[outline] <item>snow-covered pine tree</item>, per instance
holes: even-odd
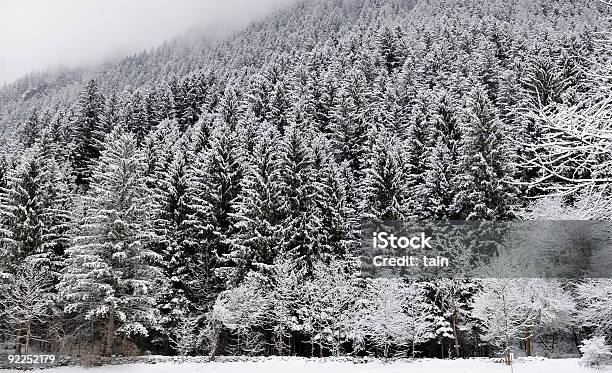
[[[242,156],[237,142],[238,136],[217,116],[209,148],[195,155],[195,159],[189,169],[189,183],[187,193],[187,199],[190,212],[187,222],[190,234],[186,244],[195,247],[197,280],[194,286],[201,306],[209,308],[217,294],[225,288],[225,283],[231,275],[231,268],[236,266],[231,255],[234,251],[233,241],[230,239],[235,229],[232,216],[240,194],[241,181],[244,173]]]
[[[91,175],[91,167],[100,155],[100,151],[99,144],[104,141],[104,137],[100,137],[102,125],[102,118],[104,106],[104,97],[99,91],[97,84],[95,80],[90,80],[82,92],[78,101],[74,126],[74,135],[73,139],[74,145],[73,153],[71,157],[76,178],[76,184],[81,187],[87,187],[89,184],[89,179]]]
[[[21,162],[16,171],[11,177],[7,187],[1,191],[0,208],[3,242],[7,250],[3,259],[5,268],[12,272],[26,259],[40,262],[54,271],[58,271],[67,241],[71,222],[71,192],[69,188],[71,181],[69,168],[61,168],[53,158],[45,159],[39,147],[34,146],[22,157]]]
[[[108,356],[114,352],[114,340],[119,335],[126,337],[147,336],[149,329],[157,319],[155,308],[155,285],[160,272],[158,265],[161,257],[147,247],[147,242],[152,238],[149,215],[149,203],[144,176],[145,167],[143,158],[136,145],[136,138],[121,127],[117,127],[106,137],[105,148],[93,169],[91,189],[84,200],[82,220],[78,226],[72,246],[68,250],[68,259],[58,288],[65,303],[64,312],[75,317],[75,333],[91,325],[94,329],[86,337],[103,347],[103,353]]]
[[[100,138],[104,138],[104,136],[112,131],[116,125],[120,124],[120,115],[121,111],[119,98],[115,92],[112,92],[107,98],[105,102],[104,109],[102,117],[102,125],[98,128],[105,134]]]
[[[246,99],[249,110],[252,112],[257,120],[262,122],[268,118],[270,114],[270,100],[272,88],[270,82],[264,74],[256,74],[250,80],[249,89],[246,95]]]
[[[220,100],[219,105],[219,115],[232,132],[236,130],[236,127],[240,119],[242,113],[241,100],[239,93],[236,90],[232,83],[229,83],[226,87],[223,95]]]
[[[17,169],[8,179],[8,184],[2,192],[0,211],[2,218],[2,238],[4,250],[2,263],[5,271],[14,272],[22,261],[31,255],[40,254],[42,246],[43,225],[41,219],[44,208],[41,198],[42,194],[40,189],[42,176],[42,162],[36,153],[37,149],[32,149],[23,155]]]
[[[427,202],[427,198],[436,195],[431,193],[433,189],[428,191],[427,182],[427,178],[430,167],[428,160],[430,160],[432,143],[431,139],[432,133],[431,117],[428,111],[426,99],[423,95],[419,95],[413,100],[410,115],[410,122],[408,125],[406,142],[407,168],[409,184],[407,186],[410,190],[408,198],[408,214],[412,217],[421,218],[430,216],[426,213]],[[436,177],[432,172],[432,177],[431,181],[435,183]]]
[[[163,142],[159,144],[157,161],[153,173],[149,178],[151,187],[152,200],[151,217],[153,229],[156,235],[156,239],[151,248],[162,257],[162,268],[164,279],[162,288],[157,292],[157,306],[161,315],[160,323],[161,331],[171,340],[176,340],[181,337],[176,334],[183,325],[180,320],[188,316],[193,309],[193,303],[195,299],[191,285],[195,281],[194,272],[197,265],[195,247],[189,243],[190,226],[188,222],[191,211],[188,199],[189,178],[187,157],[188,153],[187,146],[182,141],[171,134],[178,134],[178,122],[174,121],[163,121],[150,137],[156,137]]]
[[[320,246],[320,251],[322,255],[335,260],[347,254],[352,247],[354,236],[353,228],[356,224],[355,210],[348,205],[347,196],[347,186],[344,173],[340,166],[335,162],[331,148],[331,142],[321,135],[312,140],[310,145],[312,157],[314,203],[321,223]]]
[[[439,279],[429,282],[431,291],[429,300],[435,305],[431,308],[437,311],[432,313],[439,317],[438,321],[442,324],[449,326],[438,337],[452,339],[451,349],[449,346],[449,356],[453,356],[457,358],[464,356],[464,351],[470,343],[477,345],[479,336],[477,333],[477,323],[472,316],[471,307],[474,296],[481,290],[479,281],[467,279]]]
[[[20,141],[23,147],[26,148],[33,146],[40,136],[43,125],[46,125],[48,123],[41,123],[41,119],[37,110],[35,108],[30,114],[19,130],[19,135]]]
[[[270,123],[274,124],[281,135],[285,133],[286,127],[288,127],[292,120],[290,88],[289,88],[287,83],[282,79],[277,81],[271,92],[271,96],[269,100],[270,104],[270,110],[266,118]]]
[[[503,220],[512,216],[511,207],[512,196],[510,187],[506,184],[507,172],[507,160],[499,122],[495,110],[487,96],[484,87],[476,86],[472,92],[465,136],[464,136],[462,149],[461,172],[457,186],[457,192],[454,202],[454,212],[459,219],[476,220]]]
[[[379,52],[382,58],[384,64],[389,74],[390,74],[403,64],[403,57],[402,55],[403,51],[401,47],[401,30],[398,26],[394,31],[388,26],[384,26],[379,32],[377,39],[378,39]]]
[[[362,188],[361,214],[363,218],[377,221],[388,220],[402,220],[408,216],[407,206],[408,198],[408,192],[405,187],[409,182],[409,177],[407,173],[405,149],[403,143],[387,134],[380,134],[368,157],[368,167],[365,171],[365,177]]]
[[[43,227],[41,254],[32,258],[36,261],[47,266],[54,281],[57,281],[64,264],[66,251],[70,244],[71,233],[75,220],[74,210],[75,206],[74,195],[74,177],[69,162],[59,163],[53,158],[48,158],[44,161],[43,168],[42,182],[39,186],[44,209],[41,215]]]
[[[348,162],[350,168],[355,175],[360,177],[365,167],[365,155],[367,151],[368,132],[363,121],[363,92],[364,78],[361,72],[351,71],[341,84],[339,90],[337,100],[331,114],[332,142],[339,163]]]
[[[316,207],[315,200],[316,193],[313,178],[312,152],[307,145],[307,140],[304,134],[295,124],[286,129],[284,137],[280,146],[281,151],[280,158],[280,175],[279,182],[282,199],[286,205],[287,213],[282,224],[282,248],[286,258],[292,258],[297,270],[302,271],[307,274],[311,273],[313,260],[320,254],[321,228],[321,218]]]
[[[235,212],[234,218],[237,230],[235,240],[236,251],[231,255],[238,265],[238,277],[242,277],[248,269],[264,269],[273,263],[281,248],[280,244],[282,239],[281,230],[281,223],[287,212],[281,196],[280,183],[280,159],[278,138],[279,134],[272,125],[260,129],[252,155],[249,157],[239,197],[234,208]]]

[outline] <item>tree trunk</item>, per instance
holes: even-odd
[[[209,361],[213,361],[217,352],[217,350],[219,342],[220,333],[217,328],[215,324],[213,324],[212,329],[212,339],[211,348],[209,354]]]
[[[458,333],[458,309],[455,300],[454,295],[454,291],[451,291],[451,301],[453,308],[453,315],[452,319],[453,323],[453,329],[454,345],[455,357],[459,358],[460,357],[459,352],[460,347]]]
[[[532,343],[530,334],[529,330],[526,330],[525,333],[525,349],[527,356],[532,356]]]
[[[27,355],[29,352],[29,347],[31,332],[31,320],[28,320],[26,328],[26,332],[25,349],[25,354]]]
[[[17,355],[21,354],[21,329],[17,329],[16,331],[15,350],[15,351]]]
[[[115,314],[114,307],[110,307],[109,318],[107,328],[107,332],[105,344],[105,350],[104,354],[108,357],[112,356],[113,345],[115,329]]]

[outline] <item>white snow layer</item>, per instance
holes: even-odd
[[[194,373],[272,373],[276,372],[307,373],[317,372],[324,373],[484,373],[511,372],[510,367],[490,359],[483,358],[451,360],[429,359],[405,360],[386,363],[379,361],[358,364],[348,361],[340,361],[297,358],[271,358],[257,361],[221,362],[199,363],[179,363],[165,362],[154,364],[138,364],[112,365],[92,368],[76,367],[60,367],[48,369],[44,373]],[[551,373],[612,372],[612,367],[593,369],[580,366],[577,359],[520,359],[514,362],[513,373]],[[22,371],[8,370],[7,373],[17,373]]]

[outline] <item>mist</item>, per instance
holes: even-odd
[[[244,25],[295,1],[292,0],[84,0],[0,0],[0,84],[10,82],[30,72],[57,67],[73,67],[103,62],[111,58],[128,55],[157,46],[166,40],[194,27],[200,29],[214,28],[233,29]]]

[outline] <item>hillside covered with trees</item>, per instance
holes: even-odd
[[[440,358],[490,356],[516,348],[529,355],[577,353],[580,342],[594,335],[612,338],[612,280],[475,279],[433,279],[427,282],[359,277],[359,230],[363,220],[480,220],[608,218],[611,104],[610,6],[595,0],[304,0],[222,40],[193,37],[177,38],[154,50],[96,67],[30,75],[0,89],[0,245],[0,341],[16,343],[17,352],[46,351],[79,356],[151,353],[188,355],[411,356]]]

